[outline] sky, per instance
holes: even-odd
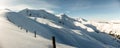
[[[2,9],[6,8],[10,9],[14,11],[18,11],[26,8],[35,9],[43,9],[49,12],[57,15],[58,14],[64,13],[71,17],[75,18],[79,17],[84,18],[88,20],[104,21],[115,20],[120,20],[120,0],[0,0],[0,9]]]

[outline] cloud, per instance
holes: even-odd
[[[44,0],[0,0],[0,9],[8,8],[9,9],[16,11],[26,8],[37,9],[44,9],[48,11],[49,12],[53,13],[55,12],[50,9],[57,8],[59,7],[55,5],[48,2]]]
[[[0,0],[0,9],[1,9],[5,8],[9,6],[9,3],[12,3],[10,2],[14,0],[6,1],[8,0]]]
[[[55,5],[50,3],[51,2],[47,2],[46,0],[17,0],[14,2],[18,2],[13,4],[23,4],[34,7],[39,8],[57,8],[59,7]]]

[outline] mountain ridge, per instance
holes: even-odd
[[[25,30],[27,30],[32,34],[34,34],[34,32],[37,32],[37,37],[42,37],[46,39],[47,40],[51,40],[51,37],[54,36],[56,37],[56,42],[61,44],[75,47],[80,48],[115,48],[117,45],[119,48],[120,44],[119,46],[120,43],[115,40],[112,39],[115,39],[111,36],[107,34],[100,32],[99,33],[95,31],[97,30],[95,29],[90,25],[91,26],[86,26],[85,24],[80,22],[80,21],[84,22],[88,22],[89,23],[88,21],[83,20],[79,20],[79,21],[75,19],[71,18],[64,14],[60,17],[59,17],[47,12],[47,13],[43,11],[43,12],[40,10],[30,10],[29,8],[27,12],[26,9],[24,9],[19,12],[6,12],[5,15],[0,15],[2,16],[6,16],[9,22],[10,21],[12,24],[13,22],[13,25],[17,26]],[[30,14],[27,13],[30,12]],[[28,15],[32,14],[31,15],[31,16]],[[58,46],[61,47],[63,46]],[[25,32],[24,30],[23,32]]]

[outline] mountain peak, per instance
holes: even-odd
[[[77,18],[78,21],[82,21],[87,22],[87,20],[83,18],[79,18],[81,17]]]
[[[64,12],[63,14],[59,15],[62,17],[69,18]]]
[[[62,14],[60,15],[62,16],[68,16],[64,13]]]
[[[41,13],[41,16],[48,14],[48,12],[46,12],[46,11],[41,9],[41,10],[30,9],[26,8],[27,9],[24,9],[18,12],[23,14],[26,15],[32,14],[32,16],[35,16],[39,14],[40,15]]]

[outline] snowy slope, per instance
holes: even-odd
[[[37,10],[33,10],[30,12],[36,12],[36,13],[30,13],[35,15],[32,15],[32,18],[31,16],[29,17],[36,21],[42,24],[45,24],[49,26],[49,27],[46,28],[53,27],[49,29],[53,31],[51,32],[64,32],[65,31],[66,32],[68,33],[62,33],[67,35],[63,36],[65,35],[60,35],[66,38],[66,37],[64,36],[69,35],[68,37],[69,38],[65,39],[62,40],[65,40],[61,42],[65,42],[63,43],[66,44],[74,46],[85,48],[91,47],[93,48],[97,46],[94,46],[94,47],[91,45],[87,45],[84,41],[85,45],[83,43],[79,43],[79,42],[83,42],[80,40],[85,39],[83,41],[87,40],[91,39],[92,40],[92,44],[96,44],[93,42],[99,42],[97,43],[103,46],[110,47],[108,48],[112,47],[116,47],[116,43],[118,47],[119,45],[118,46],[119,43],[115,41],[117,40],[112,40],[114,39],[110,36],[106,34],[100,33],[98,34],[97,30],[94,28],[90,26],[87,26],[86,22],[88,21],[86,20],[81,18],[78,20],[73,19],[64,14],[60,16],[54,16],[59,18],[56,19],[60,21],[61,22],[55,21],[54,20],[55,18],[50,19],[49,16],[44,16],[47,18],[37,17],[37,19],[35,14],[41,14],[43,14],[37,11],[37,12],[35,11]],[[25,11],[20,11],[20,13],[24,15],[25,14],[21,13]],[[61,31],[60,30],[61,28],[65,28],[61,30],[65,30],[63,31]],[[56,34],[63,34],[61,33],[56,33],[55,35],[56,37]],[[74,40],[75,38],[75,41],[73,41],[72,40],[73,37]],[[71,41],[71,45],[70,42],[68,40],[72,41],[72,43]],[[74,35],[72,37],[72,38],[71,37],[69,36]],[[74,30],[78,30],[79,31],[74,31]],[[28,15],[27,15],[28,17],[30,16]],[[85,22],[86,25],[84,25]],[[83,36],[80,35],[83,34]],[[45,11],[44,14],[46,13]],[[67,43],[66,40],[68,41]],[[84,47],[87,46],[89,47]],[[25,8],[24,10],[26,10]],[[39,16],[41,15],[37,15]],[[72,34],[70,35],[68,34]],[[55,29],[52,29],[53,28]],[[107,40],[108,39],[110,40]]]
[[[27,29],[32,31],[32,29],[28,29],[28,27],[26,27],[28,24],[30,27],[31,25],[30,25],[26,22],[25,21],[29,20],[29,22],[33,22],[34,21],[34,23],[31,23],[31,24],[34,24],[37,23],[37,24],[40,24],[37,26],[36,25],[32,25],[37,27],[41,27],[36,30],[38,32],[37,34],[46,38],[49,39],[51,38],[51,36],[55,36],[56,37],[57,42],[62,43],[62,44],[70,45],[70,46],[82,47],[82,48],[85,47],[88,48],[91,47],[92,48],[98,47],[99,48],[99,47],[103,47],[104,48],[104,46],[101,43],[96,43],[97,41],[90,41],[90,40],[89,41],[87,37],[85,38],[84,39],[81,37],[81,35],[78,35],[69,29],[65,29],[65,28],[54,28],[54,27],[51,27],[45,24],[40,23],[36,22],[34,20],[30,20],[30,19],[23,19],[21,20],[22,23],[24,23],[24,25],[21,24],[21,26],[25,26],[23,28]],[[13,17],[13,16],[10,16],[8,15],[8,18],[10,19],[10,18],[15,18],[15,16]],[[17,21],[18,19],[14,21],[14,19],[13,19],[14,22],[16,22],[16,23],[20,21]],[[91,45],[87,45],[87,43],[91,43]],[[21,16],[25,18],[26,16]],[[44,29],[39,29],[43,27]],[[92,45],[92,44],[95,44],[96,46]],[[44,29],[47,29],[44,31]],[[23,22],[22,20],[24,20]],[[19,22],[18,24],[20,24]],[[41,30],[43,31],[41,32]],[[48,29],[49,31],[47,31]],[[32,27],[35,28],[35,27]],[[17,16],[16,17],[17,18]],[[19,14],[20,15],[20,14]],[[19,17],[20,18],[20,17]],[[11,19],[12,20],[12,19]],[[26,24],[26,25],[25,24]],[[84,41],[84,42],[83,41]],[[81,43],[82,42],[82,43]]]
[[[52,41],[42,37],[43,36],[37,36],[37,38],[34,38],[34,34],[29,32],[30,33],[26,33],[25,30],[26,29],[21,29],[23,30],[19,29],[22,27],[18,27],[12,23],[7,20],[6,15],[9,15],[7,14],[12,15],[8,18],[10,19],[10,17],[14,16],[13,17],[13,18],[12,17],[11,21],[14,21],[12,20],[14,18],[15,20],[19,19],[18,18],[16,19],[14,17],[15,16],[16,16],[16,13],[10,12],[5,10],[1,10],[4,12],[0,12],[0,48],[52,48]],[[72,47],[60,44],[57,43],[57,48],[72,48]],[[43,27],[39,28],[42,29],[42,28]],[[8,14],[11,13],[13,14]]]
[[[4,27],[5,28],[0,28],[1,31],[5,31],[4,32],[0,32],[1,35],[0,36],[1,40],[0,38],[0,44],[2,44],[2,47],[5,48],[10,48],[8,47],[15,48],[30,48],[28,47],[35,48],[50,48],[51,46],[51,37],[54,36],[56,37],[57,47],[61,48],[65,48],[69,47],[68,48],[72,47],[81,48],[115,48],[120,47],[120,43],[116,41],[120,41],[119,40],[115,40],[114,38],[107,34],[103,33],[101,33],[101,32],[97,30],[97,28],[84,19],[78,20],[71,18],[64,14],[60,16],[56,16],[52,14],[47,12],[44,10],[38,10],[24,9],[17,13],[15,12],[5,12],[5,11],[0,14],[4,14],[5,15],[0,15],[1,16],[3,17],[0,17],[0,23],[4,23],[2,24],[0,24],[0,27]],[[38,33],[37,34],[37,38],[32,37],[34,36],[34,32]],[[30,32],[26,33],[25,32],[26,30]],[[5,36],[5,38],[2,37]],[[21,29],[22,27],[22,31]],[[14,39],[14,43],[13,41]],[[8,42],[5,42],[6,41]],[[25,43],[26,42],[28,43]]]

